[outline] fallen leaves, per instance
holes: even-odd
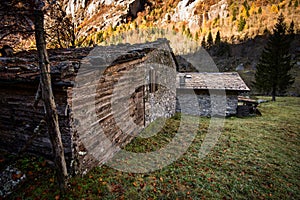
[[[211,153],[204,159],[198,159],[197,154],[203,141],[204,130],[199,131],[199,135],[195,139],[188,152],[172,164],[160,170],[144,174],[140,174],[121,172],[110,168],[105,165],[98,169],[91,172],[86,176],[73,178],[71,180],[66,199],[137,199],[136,197],[143,199],[211,199],[211,197],[218,199],[237,199],[241,198],[256,199],[292,199],[299,194],[296,175],[294,176],[298,166],[298,162],[294,153],[299,151],[298,140],[290,142],[290,137],[287,141],[283,130],[278,130],[273,127],[269,130],[265,128],[262,135],[262,122],[266,127],[271,119],[258,118],[244,119],[231,118],[227,120],[225,126],[229,127],[221,137],[220,142]],[[23,191],[16,194],[16,196],[24,196],[25,198],[40,199],[54,199],[58,189],[56,184],[48,184],[54,181],[53,171],[45,166],[40,173],[31,168],[31,159],[23,165],[29,166],[26,175],[33,175],[29,178],[32,182],[24,187]],[[209,124],[206,119],[201,119],[204,123],[205,127]],[[281,151],[275,151],[278,145]],[[154,146],[161,143],[158,140]],[[149,142],[147,148],[152,148]],[[46,170],[50,171],[47,176]],[[33,181],[38,178],[40,181]],[[64,195],[59,198],[64,199]],[[296,128],[292,131],[296,132]],[[160,141],[161,136],[158,137]]]
[[[15,182],[18,178],[19,179],[24,175],[21,173],[17,173],[19,174],[12,174],[12,178]]]
[[[136,182],[131,183],[136,187],[138,186],[138,183]]]

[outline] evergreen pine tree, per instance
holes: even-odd
[[[287,31],[288,35],[289,35],[291,40],[293,40],[295,35],[294,22],[293,20],[290,24],[289,29]]]
[[[238,18],[236,18],[237,14],[237,10],[235,9],[234,8],[232,15],[232,21],[234,21]]]
[[[262,14],[262,9],[263,8],[259,7],[258,12],[260,14]]]
[[[263,51],[257,66],[257,70],[255,76],[255,81],[254,86],[260,91],[269,93],[271,92],[272,97],[272,101],[275,101],[278,93],[284,93],[288,87],[288,86],[292,85],[294,81],[293,77],[289,73],[289,72],[293,66],[289,53],[290,45],[291,41],[289,35],[286,34],[287,30],[286,25],[284,21],[284,17],[281,13],[277,20],[277,22],[273,29],[273,34],[269,36],[267,44]]]
[[[220,45],[221,41],[221,39],[219,30],[218,29],[215,40],[215,45]]]
[[[297,8],[299,4],[298,0],[295,0],[294,7]]]
[[[240,16],[240,19],[238,25],[238,30],[239,32],[243,31],[246,24],[246,21],[244,17],[242,16]]]
[[[190,28],[187,28],[186,32],[186,36],[189,38],[193,37],[192,36],[190,30]]]
[[[203,38],[201,42],[201,46],[204,48],[206,48],[206,39],[204,35]]]
[[[211,31],[210,31],[207,38],[207,46],[210,48],[213,44],[213,39]]]
[[[199,39],[199,35],[197,31],[195,34],[195,41],[198,41]]]

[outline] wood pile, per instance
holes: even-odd
[[[252,99],[240,96],[238,98],[238,102],[242,103],[242,105],[238,105],[237,110],[237,116],[239,117],[256,116],[256,115],[261,116],[261,114],[257,107],[258,107],[259,104],[257,100]]]

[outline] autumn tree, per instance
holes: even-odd
[[[20,39],[27,39],[34,34],[33,23],[33,21],[27,16],[29,15],[25,15],[25,11],[23,9],[24,7],[28,7],[29,6],[28,2],[19,0],[15,0],[11,1],[1,1],[0,4],[0,21],[1,19],[0,28],[0,40],[1,42],[11,46],[16,46],[18,43]]]
[[[45,13],[45,22],[46,38],[49,44],[51,45],[61,47],[59,48],[75,47],[75,43],[77,38],[78,38],[78,33],[76,32],[75,25],[73,21],[71,16],[67,15],[65,11],[59,1],[54,1],[52,4]]]
[[[258,90],[262,92],[271,93],[272,97],[272,101],[275,101],[278,93],[284,93],[289,86],[293,84],[294,80],[289,71],[292,69],[293,65],[289,52],[291,40],[290,36],[287,33],[286,35],[287,29],[286,23],[284,21],[284,15],[280,14],[275,25],[273,29],[273,33],[269,37],[266,45],[258,62],[257,69],[255,76],[255,81],[254,85]]]

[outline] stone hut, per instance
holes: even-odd
[[[238,95],[245,92],[249,92],[250,90],[244,82],[237,72],[226,72],[222,73],[178,73],[176,78],[177,98],[177,105],[176,112],[182,112],[187,114],[203,116],[211,116],[215,115],[228,116],[235,115],[237,114],[238,100]],[[212,99],[214,99],[214,103],[212,103]],[[182,108],[184,105],[184,111]]]
[[[60,127],[69,173],[80,173],[98,164],[103,163],[118,150],[125,145],[153,120],[162,117],[170,117],[175,113],[176,101],[176,90],[175,85],[176,67],[171,49],[167,40],[160,39],[154,42],[132,45],[101,46],[93,48],[63,49],[49,50],[49,56],[51,64],[52,86],[58,111]],[[39,72],[36,51],[22,52],[10,58],[0,57],[0,105],[1,109],[0,116],[0,149],[16,153],[27,146],[26,151],[52,159],[52,149],[48,135],[47,127],[43,121],[44,117],[44,111],[42,102],[34,109],[35,96],[39,85]]]

